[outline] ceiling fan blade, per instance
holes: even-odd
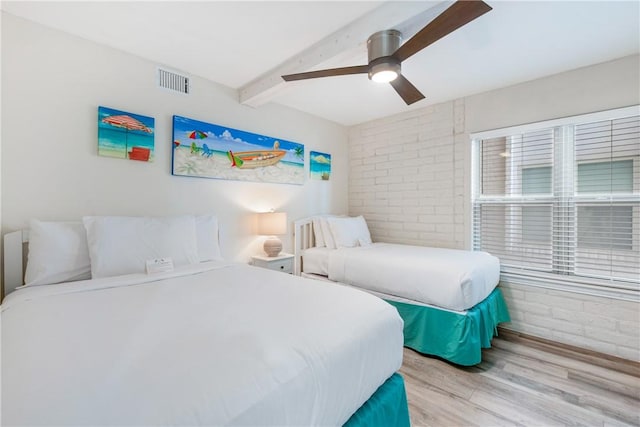
[[[368,65],[362,65],[360,66],[355,66],[338,68],[321,70],[301,73],[286,75],[281,77],[286,81],[291,81],[307,79],[326,77],[346,75],[368,73],[369,68]]]
[[[396,59],[401,62],[438,40],[475,19],[488,12],[493,9],[489,5],[480,0],[459,0],[430,22],[410,39],[396,50],[392,56]]]
[[[395,90],[400,95],[407,105],[410,105],[420,100],[425,98],[425,96],[408,80],[402,75],[398,75],[398,77],[392,81],[390,83]]]

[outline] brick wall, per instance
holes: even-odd
[[[464,132],[464,105],[461,100],[441,104],[367,123],[351,128],[349,142],[349,212],[353,215],[362,215],[367,219],[373,240],[454,248],[464,248],[466,243],[464,223],[465,200],[465,183],[468,178],[467,157],[468,139]]]
[[[500,284],[511,314],[512,320],[505,328],[556,341],[640,362],[640,317],[639,306],[637,302],[626,301],[523,285]]]
[[[471,151],[470,139],[465,126],[465,100],[456,100],[351,127],[349,137],[349,214],[363,215],[368,222],[374,241],[380,241],[462,249],[470,247]],[[504,327],[520,332],[640,362],[640,303],[509,283],[501,285],[514,321]]]

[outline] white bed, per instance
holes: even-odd
[[[509,320],[508,312],[499,288],[500,266],[499,259],[485,252],[469,251],[372,242],[363,217],[354,218],[317,216],[298,220],[295,224],[295,273],[303,276],[347,285],[364,290],[384,299],[396,307],[405,321],[404,331],[405,345],[427,354],[433,354],[463,365],[479,363],[482,348],[487,347],[498,323]],[[432,334],[450,334],[452,340],[436,343]],[[448,331],[433,325],[442,325],[453,322]]]
[[[315,240],[304,243],[297,239],[295,251],[296,263],[300,266],[295,270],[301,274],[325,276],[332,281],[399,298],[403,298],[425,304],[456,311],[464,311],[474,306],[486,298],[498,285],[500,273],[500,264],[499,259],[485,252],[448,249],[385,243],[371,243],[346,247],[316,247],[313,220],[306,219],[296,222],[297,235],[312,234]],[[335,218],[339,222],[347,222],[348,218]]]
[[[54,284],[22,286],[7,296],[1,305],[2,337],[2,425],[343,425],[399,369],[402,361],[402,321],[395,309],[376,297],[354,290],[245,265],[214,260],[176,267],[170,272],[149,274],[138,273]]]

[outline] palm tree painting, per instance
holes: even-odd
[[[327,181],[329,180],[331,172],[331,155],[326,153],[311,151],[310,154],[310,175],[311,179],[315,179]]]
[[[293,184],[304,184],[304,146],[298,143],[186,118],[174,115],[173,124],[173,142],[172,175],[182,176]]]

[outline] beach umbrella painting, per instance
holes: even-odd
[[[196,140],[197,139],[206,139],[208,135],[204,132],[198,130],[195,130],[187,132],[188,136],[188,138]],[[191,143],[191,153],[193,154],[198,153],[203,150],[202,149],[201,147],[198,147],[195,142],[195,141]]]
[[[152,134],[154,130],[129,114],[119,114],[121,111],[107,109],[103,107],[99,107],[102,113],[107,112],[106,116],[102,118],[101,122],[109,127],[124,131],[124,138],[125,158],[129,158],[133,160],[149,160],[149,155],[153,147],[153,140],[149,149],[148,143],[143,143],[144,146],[133,147],[132,153],[129,153],[129,137],[137,141],[134,145],[140,145],[140,136],[146,134]],[[143,120],[150,119],[153,126],[153,119],[140,116]],[[150,138],[147,135],[145,139]],[[111,137],[112,141],[115,137]],[[102,144],[101,140],[98,144]],[[113,112],[114,114],[107,114]]]
[[[207,134],[203,132],[198,130],[193,130],[195,131],[191,131],[188,136],[191,139],[203,139],[207,138]]]

